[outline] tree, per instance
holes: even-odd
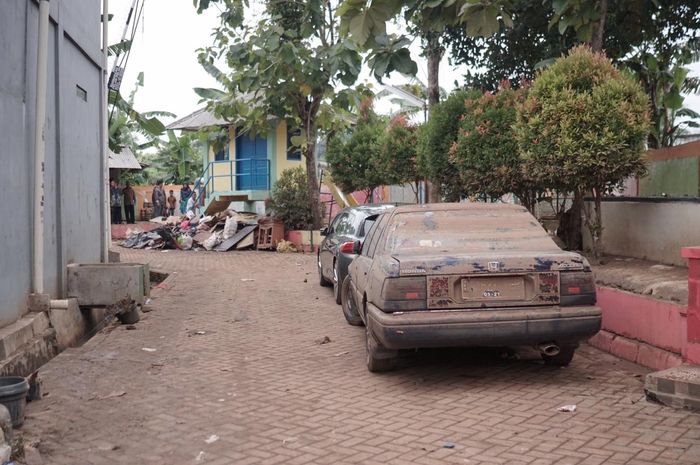
[[[155,178],[164,180],[164,182],[176,184],[191,183],[201,174],[202,166],[201,150],[202,144],[198,134],[194,133],[182,133],[179,137],[171,130],[167,131],[168,140],[161,143],[156,154],[152,155],[148,160],[153,165],[149,169]]]
[[[526,94],[525,89],[513,90],[505,80],[503,87],[495,94],[487,92],[478,98],[471,98],[466,101],[466,111],[461,122],[457,143],[453,145],[450,151],[450,158],[459,171],[464,191],[471,195],[476,194],[485,198],[498,198],[508,193],[514,193],[529,211],[534,213],[538,192],[544,189],[535,181],[524,174],[516,138],[512,127],[516,120],[516,106],[524,101]]]
[[[463,27],[449,27],[445,36],[445,44],[450,48],[452,60],[456,63],[469,65],[470,70],[466,77],[466,86],[495,90],[502,79],[509,79],[514,87],[522,80],[533,80],[537,67],[551,62],[577,43],[591,39],[584,36],[577,36],[577,29],[564,22],[553,24],[557,19],[553,5],[562,3],[551,0],[511,0],[509,9],[514,25],[510,28],[503,27],[496,33],[488,37],[472,37],[466,34]],[[693,8],[688,0],[628,0],[609,2],[602,46],[609,58],[618,64],[637,54],[640,48],[659,51],[678,48],[679,43],[696,37],[700,26],[700,10]],[[595,2],[585,2],[585,6],[595,6]],[[653,43],[653,47],[645,45]]]
[[[418,128],[410,123],[404,115],[399,114],[390,121],[383,142],[380,153],[381,171],[386,174],[386,180],[388,184],[411,185],[417,204],[419,201],[419,188],[422,175],[418,165],[417,150]]]
[[[330,0],[299,2],[267,1],[260,20],[256,22],[246,20],[244,0],[194,0],[200,12],[214,3],[223,3],[220,16],[221,23],[214,33],[214,45],[200,50],[199,61],[218,81],[225,88],[224,92],[212,89],[196,89],[216,115],[232,121],[240,122],[244,131],[258,132],[267,130],[269,115],[288,120],[289,125],[302,129],[292,141],[301,148],[307,172],[307,186],[315,227],[320,227],[319,188],[316,167],[315,148],[319,130],[332,123],[326,118],[319,118],[320,115],[333,116],[333,112],[327,109],[339,83],[350,87],[356,80],[361,67],[361,58],[353,43],[341,37],[335,12],[337,5]],[[227,73],[221,72],[214,64],[223,59],[231,70]]]
[[[652,125],[648,140],[649,147],[654,149],[673,146],[677,136],[684,126],[698,128],[700,125],[692,119],[700,118],[699,114],[683,105],[685,98],[682,93],[697,93],[700,87],[698,78],[688,77],[689,69],[685,66],[700,59],[700,46],[694,50],[690,47],[684,46],[673,51],[670,55],[662,54],[655,54],[649,51],[641,51],[627,62],[629,67],[635,71],[650,98],[651,107]],[[691,118],[690,120],[678,121],[682,117]]]
[[[428,106],[431,110],[438,104],[440,98],[439,77],[439,66],[445,50],[441,40],[447,26],[466,23],[466,30],[469,35],[489,35],[498,30],[502,23],[508,26],[512,25],[509,17],[498,2],[488,1],[448,0],[411,0],[407,1],[389,0],[345,0],[339,10],[341,18],[341,32],[349,36],[361,47],[370,51],[368,62],[378,80],[395,70],[412,75],[417,71],[417,66],[411,58],[407,46],[411,41],[403,35],[397,37],[386,34],[386,22],[402,13],[412,35],[421,38],[423,53],[427,60],[428,70],[427,98]],[[441,199],[440,180],[431,179],[429,198],[434,201]]]
[[[282,172],[271,193],[269,207],[275,217],[282,219],[287,230],[305,230],[313,228],[314,217],[307,187],[307,172],[301,167],[287,169]]]
[[[594,208],[584,207],[586,226],[593,240],[593,255],[598,258],[602,233],[601,201],[604,196],[630,176],[642,174],[645,170],[644,158],[645,142],[649,128],[649,120],[646,93],[630,74],[620,71],[602,54],[592,52],[588,47],[580,46],[572,49],[567,56],[558,60],[536,78],[525,102],[518,107],[518,118],[514,127],[527,174],[562,192],[574,192],[573,214],[580,216],[578,206],[583,204],[583,196],[588,193],[594,197]]]
[[[698,127],[698,123],[691,121],[678,121],[677,118],[700,118],[698,114],[683,106],[684,98],[683,94],[696,93],[700,90],[700,78],[689,76],[687,65],[700,60],[700,9],[691,7],[685,2],[671,2],[674,9],[661,9],[654,17],[654,24],[658,30],[657,34],[648,34],[635,50],[623,63],[632,70],[641,81],[650,99],[653,125],[649,138],[649,147],[658,148],[671,146],[683,126]]]
[[[496,91],[503,79],[508,79],[512,87],[517,88],[522,82],[534,80],[536,69],[542,64],[559,56],[576,43],[575,33],[566,30],[563,35],[555,28],[550,28],[549,23],[552,17],[551,0],[513,0],[511,4],[510,12],[514,23],[511,28],[501,27],[497,33],[487,37],[470,37],[462,26],[449,27],[444,36],[445,47],[449,47],[452,63],[468,65],[468,70],[465,79],[465,87],[492,91]]]
[[[161,111],[137,112],[133,107],[136,94],[140,87],[143,87],[144,79],[143,71],[138,76],[137,81],[127,100],[124,99],[118,91],[110,90],[109,95],[110,112],[108,129],[109,149],[118,154],[125,146],[130,148],[135,155],[141,150],[158,145],[160,135],[165,131],[165,127],[158,117],[175,117],[172,113]],[[138,141],[139,137],[143,139],[143,143]]]
[[[417,150],[418,162],[421,172],[426,173],[428,178],[434,182],[440,190],[442,198],[449,202],[458,201],[465,192],[463,191],[457,170],[449,158],[449,152],[452,145],[457,141],[461,118],[466,110],[465,101],[470,98],[476,98],[482,94],[477,91],[466,91],[458,90],[451,93],[445,101],[441,102],[432,109],[430,120],[419,129]]]
[[[333,137],[329,142],[326,157],[334,183],[340,187],[344,192],[365,191],[367,195],[367,202],[371,202],[375,188],[388,183],[388,179],[382,165],[382,147],[386,130],[386,123],[371,111],[371,98],[362,106],[359,122],[345,137],[341,136]]]

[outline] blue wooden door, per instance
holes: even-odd
[[[267,155],[267,139],[258,134],[254,139],[248,134],[236,137],[236,190],[264,190],[269,188],[269,161]]]

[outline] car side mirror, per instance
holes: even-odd
[[[320,235],[323,236],[327,236],[329,233],[329,228],[327,227],[325,227],[320,230]]]
[[[363,242],[359,240],[357,240],[353,242],[353,247],[352,249],[353,253],[358,255],[361,254]]]

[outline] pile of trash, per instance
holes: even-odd
[[[258,228],[258,218],[256,214],[231,210],[226,210],[212,215],[200,217],[175,216],[154,218],[149,222],[161,225],[152,231],[128,230],[126,239],[120,245],[125,248],[146,249],[210,250],[221,251],[237,250],[255,247],[256,239],[255,233]]]

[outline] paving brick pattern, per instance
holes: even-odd
[[[82,347],[66,351],[41,370],[48,398],[29,404],[25,435],[41,438],[40,448],[46,464],[208,464],[212,465],[333,464],[530,464],[635,464],[700,464],[700,415],[651,404],[642,398],[643,369],[584,345],[568,369],[547,368],[527,352],[519,359],[502,359],[491,352],[455,350],[413,353],[402,357],[400,371],[379,375],[367,373],[364,363],[364,329],[347,326],[328,289],[318,287],[313,256],[254,252],[229,253],[122,251],[122,261],[148,261],[153,268],[176,272],[153,295],[151,309],[133,331],[116,326],[99,334]],[[559,413],[556,408],[570,403],[578,406],[574,413]],[[317,343],[327,335],[331,343]]]

